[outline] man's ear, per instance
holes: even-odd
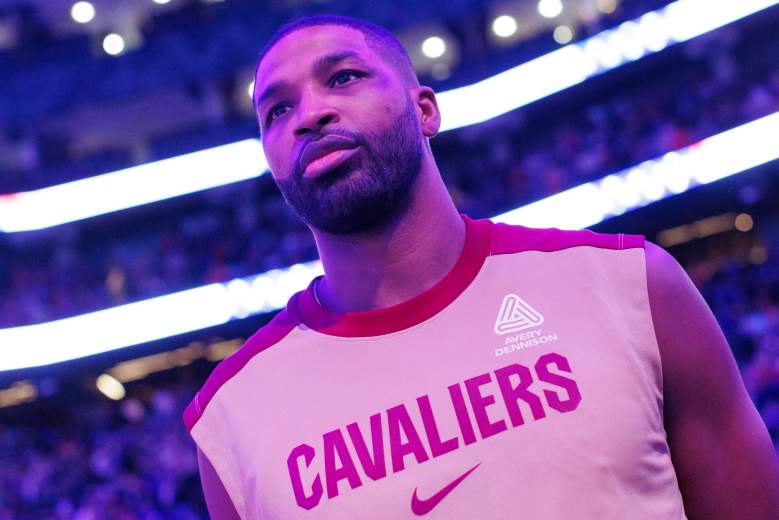
[[[435,93],[430,87],[423,86],[413,88],[410,93],[413,101],[416,105],[420,119],[421,127],[424,135],[429,138],[434,136],[438,133],[441,123],[441,117],[436,98]]]

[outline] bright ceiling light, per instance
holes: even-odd
[[[573,38],[573,33],[572,29],[565,25],[561,25],[556,27],[553,33],[553,36],[556,42],[562,45],[564,45],[571,42]]]
[[[124,38],[120,35],[116,33],[112,33],[105,36],[103,40],[103,48],[106,53],[113,56],[121,54],[125,48],[125,43]]]
[[[554,18],[561,14],[563,10],[563,5],[561,0],[539,0],[538,5],[538,13],[547,18]]]
[[[614,12],[617,7],[617,0],[597,0],[597,6],[598,10],[605,14],[609,14]]]
[[[255,86],[255,81],[252,79],[248,85],[247,88],[247,93],[250,99],[253,99],[254,88]]]
[[[740,213],[735,219],[735,226],[738,231],[744,232],[748,232],[753,228],[754,224],[753,218],[749,214],[745,213]]]
[[[446,43],[440,36],[431,36],[423,41],[421,48],[424,55],[430,58],[437,58],[443,55],[446,51]]]
[[[79,23],[86,24],[95,18],[95,9],[92,3],[85,1],[80,1],[73,4],[70,11],[70,14],[73,20]]]
[[[492,30],[495,35],[499,37],[506,38],[515,34],[517,30],[517,23],[514,17],[507,15],[502,15],[495,18],[492,24]]]
[[[96,381],[96,386],[99,391],[108,397],[113,400],[120,400],[124,398],[126,394],[124,386],[117,379],[106,373],[99,375]]]
[[[167,4],[172,0],[153,0],[154,3],[162,5]]]

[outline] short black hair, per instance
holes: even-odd
[[[367,45],[373,50],[389,65],[395,70],[404,83],[414,86],[420,85],[412,63],[406,50],[401,43],[390,31],[379,25],[368,21],[352,17],[340,15],[313,15],[296,19],[280,27],[269,40],[261,52],[256,64],[254,77],[256,82],[257,73],[262,61],[269,51],[284,37],[294,32],[307,27],[332,25],[349,27],[359,31],[364,35]],[[252,92],[253,107],[257,109],[255,93]]]

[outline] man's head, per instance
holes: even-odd
[[[419,84],[408,56],[400,43],[387,31],[379,26],[351,18],[326,16],[304,18],[281,28],[268,44],[260,57],[255,78],[254,103],[261,130],[263,147],[273,176],[286,200],[310,227],[333,234],[345,234],[367,231],[390,221],[408,202],[423,163],[423,156],[430,153],[426,140],[438,131],[440,118],[432,90]]]

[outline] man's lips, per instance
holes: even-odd
[[[360,146],[353,141],[339,135],[331,134],[310,143],[304,148],[300,158],[300,167],[304,177],[313,178],[318,176],[333,168],[337,167],[353,155]]]
[[[330,152],[310,162],[306,167],[303,173],[303,177],[311,179],[319,176],[339,166],[357,152],[358,148],[341,149]]]

